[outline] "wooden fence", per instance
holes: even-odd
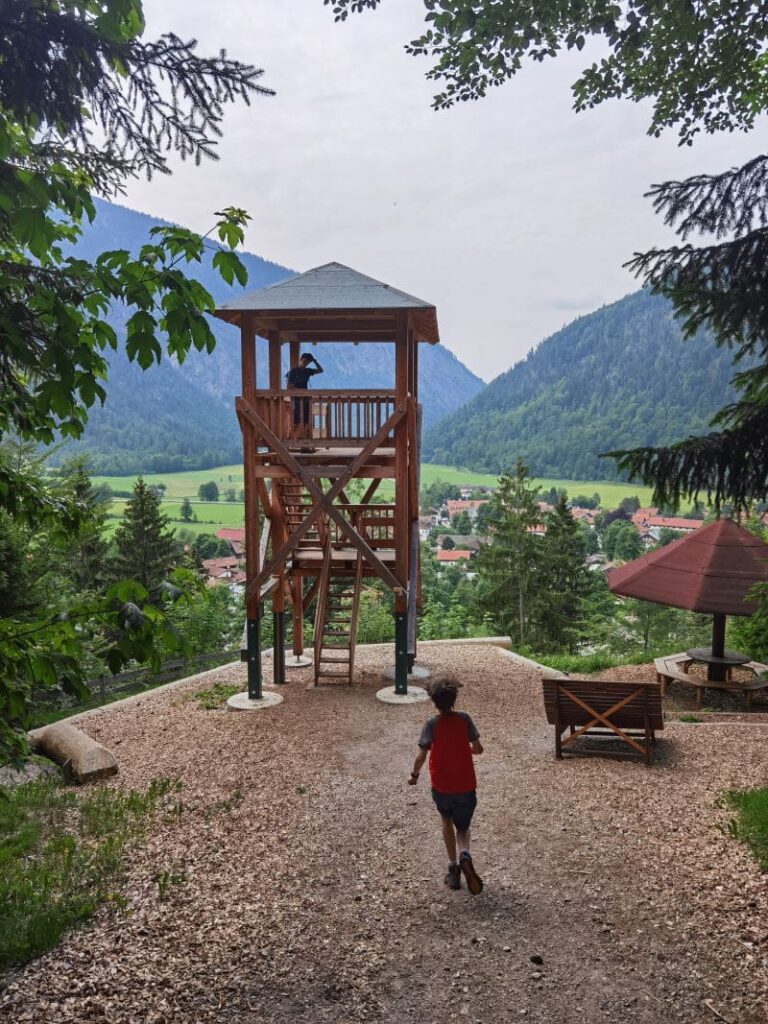
[[[240,659],[240,650],[222,651],[171,660],[163,663],[158,671],[153,671],[149,668],[139,668],[110,676],[102,676],[86,682],[91,697],[82,703],[90,705],[96,702],[103,703],[123,693],[128,694],[188,675],[193,675],[211,665]],[[39,707],[67,706],[67,699],[54,691],[45,690],[35,694],[34,704]],[[78,706],[80,702],[73,702],[72,707]]]

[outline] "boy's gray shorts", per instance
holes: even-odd
[[[477,802],[476,791],[452,794],[441,793],[433,788],[431,791],[434,802],[441,817],[451,820],[459,831],[465,831],[469,828]]]

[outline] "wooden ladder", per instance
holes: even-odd
[[[332,563],[333,546],[327,541],[325,546],[323,565],[318,592],[314,637],[315,685],[345,682],[351,686],[353,677],[357,627],[362,580],[362,555],[358,553],[354,572],[335,570]]]

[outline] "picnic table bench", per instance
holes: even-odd
[[[661,700],[661,685],[657,682],[611,681],[577,679],[564,676],[543,676],[542,680],[545,710],[548,723],[555,726],[555,757],[561,760],[564,753],[594,756],[609,752],[574,747],[575,740],[583,736],[597,736],[617,738],[631,749],[627,750],[610,750],[611,756],[632,757],[639,753],[649,766],[656,732],[664,729]],[[570,734],[563,738],[566,729]]]
[[[759,678],[764,674],[768,674],[768,665],[753,661],[747,662],[739,666],[751,670],[757,678],[749,681],[732,681],[732,668],[727,670],[727,679],[721,682],[691,675],[688,670],[695,660],[686,652],[655,659],[656,676],[661,688],[662,695],[666,694],[668,685],[673,681],[694,687],[696,691],[696,708],[702,707],[704,691],[710,689],[742,693],[747,710],[751,710],[753,694],[768,687],[768,678]]]

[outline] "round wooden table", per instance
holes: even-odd
[[[708,676],[710,680],[724,681],[732,668],[744,665],[751,661],[751,656],[726,649],[722,657],[713,654],[711,647],[689,649],[686,653],[693,661],[708,665]]]

